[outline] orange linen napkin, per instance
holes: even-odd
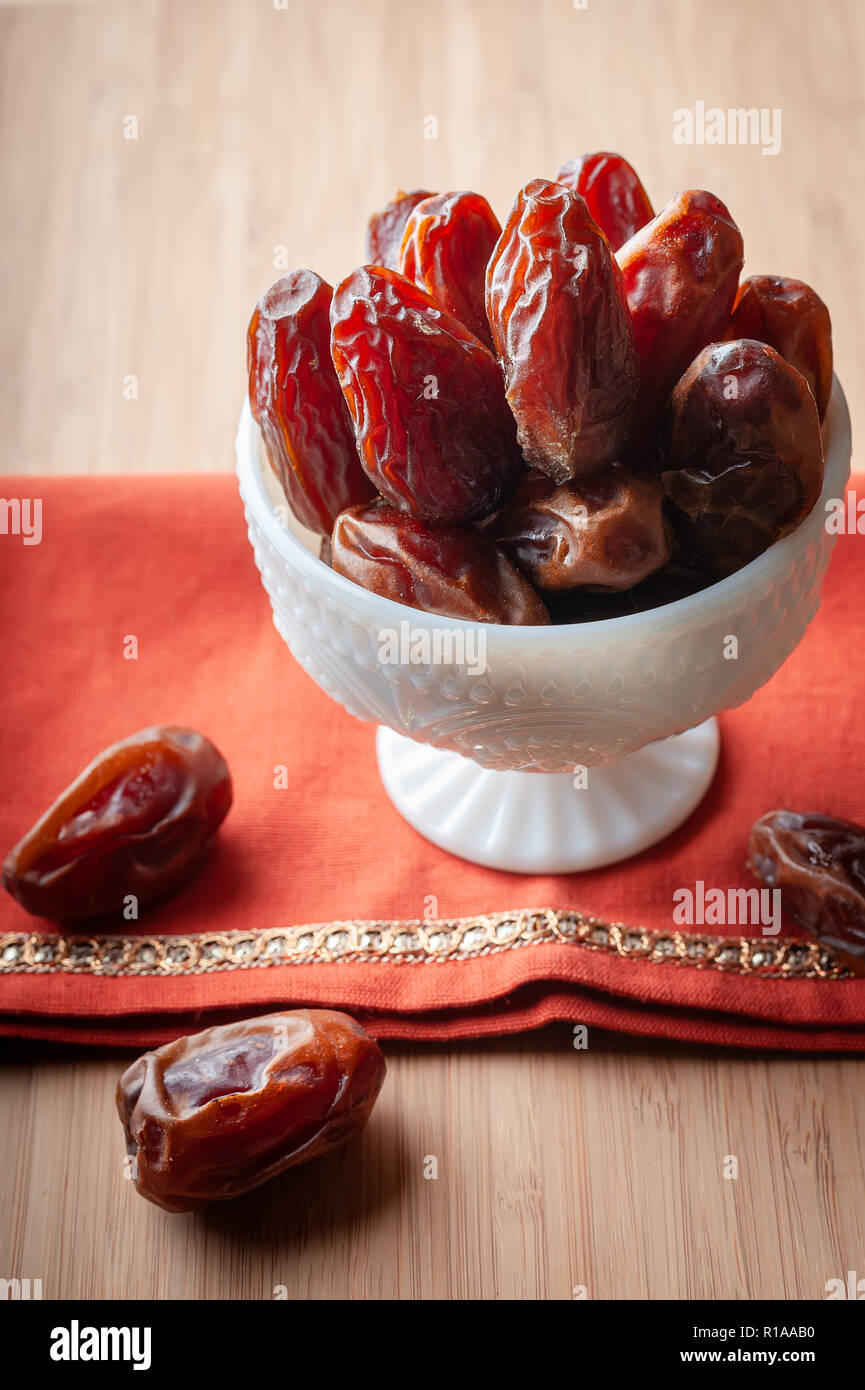
[[[372,726],[356,723],[303,674],[276,633],[254,564],[232,476],[5,479],[5,497],[42,499],[42,540],[30,546],[15,534],[1,535],[0,850],[11,847],[74,775],[106,744],[159,721],[191,725],[215,740],[233,769],[236,802],[203,871],[184,890],[132,923],[110,922],[64,934],[58,925],[28,917],[10,897],[0,893],[0,1033],[96,1043],[149,1045],[219,1018],[291,1005],[324,1004],[352,1010],[379,1036],[443,1040],[530,1029],[555,1019],[686,1040],[805,1049],[865,1049],[865,981],[840,977],[814,948],[770,940],[716,939],[722,928],[674,930],[673,891],[684,885],[751,886],[743,861],[750,824],[766,809],[788,805],[862,820],[865,548],[856,536],[839,539],[818,618],[783,670],[743,708],[722,716],[722,755],[714,784],[698,811],[675,835],[629,862],[582,875],[526,877],[478,868],[433,847],[407,825],[388,801],[377,776]]]

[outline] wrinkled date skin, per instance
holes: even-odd
[[[702,348],[723,338],[737,291],[743,260],[742,236],[724,204],[707,191],[691,191],[679,194],[617,251],[616,258],[622,272],[635,333],[640,375],[640,391],[631,426],[637,448],[651,453],[661,416],[673,387]]]
[[[548,611],[527,580],[497,547],[474,529],[426,525],[407,513],[380,504],[348,510],[336,522],[333,537],[333,568],[340,574],[375,593],[429,613],[476,622],[521,625],[548,625]]]
[[[199,867],[211,839],[232,804],[232,786],[228,768],[217,748],[199,733],[179,727],[157,726],[133,735],[107,748],[76,778],[7,857],[2,874],[4,887],[31,914],[63,920],[119,914],[128,895],[134,895],[142,907],[181,887]]]
[[[627,438],[630,417],[638,386],[638,369],[633,333],[620,276],[607,241],[591,217],[584,199],[572,190],[552,181],[534,180],[518,196],[487,270],[487,311],[496,351],[503,367],[509,403],[517,421],[519,440],[527,463],[561,483],[592,473],[617,458]]]
[[[663,490],[657,479],[641,476],[616,463],[602,473],[576,483],[559,485],[542,475],[529,474],[521,481],[509,504],[481,525],[484,533],[504,550],[542,592],[554,592],[582,587],[616,590],[630,589],[669,562],[670,549],[663,509]]]
[[[138,1192],[169,1212],[185,1212],[244,1194],[291,1167],[318,1157],[345,1143],[365,1126],[387,1070],[380,1049],[355,1020],[344,1014],[325,1010],[297,1010],[261,1016],[182,1037],[140,1057],[120,1077],[116,1099]]]
[[[770,345],[804,377],[815,396],[820,420],[825,416],[832,385],[833,357],[830,315],[826,305],[810,287],[798,280],[772,276],[754,276],[744,281],[739,288],[726,338],[756,339]]]
[[[815,401],[804,379],[770,346],[750,339],[709,346],[697,357],[674,390],[667,418],[665,436],[666,471],[661,476],[666,495],[679,511],[673,524],[696,560],[717,578],[727,575],[753,559],[775,541],[796,528],[815,504],[821,492],[824,468],[821,436]]]
[[[353,418],[358,448],[366,473],[387,501],[430,523],[457,523],[486,515],[510,494],[523,468],[513,419],[506,400],[500,370],[494,356],[467,329],[404,276],[369,265],[355,271],[336,289],[331,312],[333,360]]]
[[[557,181],[573,189],[585,199],[591,216],[604,233],[614,253],[654,216],[653,208],[638,175],[628,161],[616,153],[599,152],[563,164],[557,175]]]
[[[757,879],[771,889],[780,889],[783,907],[822,944],[831,950],[857,975],[865,975],[865,827],[818,813],[803,814],[783,810],[767,813],[754,824],[749,841],[748,864]]]
[[[407,221],[400,254],[399,271],[429,295],[489,348],[493,347],[485,306],[485,279],[487,265],[501,233],[501,227],[485,198],[471,191],[438,195],[424,200],[414,208]]]
[[[261,430],[269,459],[293,513],[303,525],[320,534],[328,535],[339,512],[375,495],[359,461],[351,419],[330,358],[330,323],[331,287],[312,271],[298,270],[279,279],[257,304],[248,329],[249,396],[252,412]]]
[[[399,266],[400,251],[407,221],[412,211],[418,204],[434,195],[429,190],[415,190],[407,193],[398,191],[394,199],[380,212],[373,214],[368,223],[366,246],[366,263],[397,271]]]

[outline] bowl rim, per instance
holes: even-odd
[[[246,397],[241,412],[235,444],[237,472],[241,496],[281,559],[314,587],[327,592],[358,613],[373,618],[379,628],[393,628],[406,621],[415,629],[481,629],[500,647],[573,648],[576,636],[583,648],[634,637],[645,638],[696,619],[704,619],[774,586],[825,528],[826,502],[843,497],[850,470],[852,443],[849,409],[837,375],[833,375],[832,392],[822,428],[825,454],[824,484],[817,502],[797,528],[733,574],[693,594],[642,612],[576,623],[538,626],[481,623],[426,612],[373,593],[343,577],[310,551],[276,516],[264,480],[264,460],[259,431]]]

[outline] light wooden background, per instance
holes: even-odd
[[[518,186],[586,149],[616,148],[632,157],[657,205],[678,188],[707,186],[726,200],[744,232],[748,271],[779,271],[809,280],[832,307],[838,368],[856,421],[865,402],[862,269],[865,5],[852,0],[593,0],[581,11],[568,0],[286,0],[182,0],[0,7],[0,186],[4,193],[0,410],[3,471],[91,473],[227,469],[243,384],[244,331],[253,302],[274,276],[274,248],[334,281],[361,260],[366,216],[398,187],[479,188],[503,217]],[[358,1145],[226,1209],[190,1218],[168,1217],[133,1196],[122,1176],[120,1131],[111,1102],[122,1057],[11,1043],[0,1050],[0,1276],[42,1277],[46,1296],[270,1297],[278,1284],[291,1296],[571,1298],[578,1284],[593,1298],[823,1297],[827,1279],[865,1268],[863,1062],[703,1051],[593,1034],[588,1052],[574,1053],[566,1028],[536,1036],[448,1048],[388,1047],[390,1074],[371,1127]],[[782,153],[766,158],[757,148],[675,146],[672,111],[695,104],[782,108]],[[726,1154],[739,1157],[738,1181],[720,1176]],[[438,1156],[439,1178],[423,1179],[424,1156]],[[137,117],[138,140],[123,139],[125,117]],[[138,400],[124,398],[125,377],[138,378]],[[438,139],[424,139],[425,117],[437,117]]]

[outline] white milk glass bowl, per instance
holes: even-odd
[[[294,523],[266,459],[247,403],[242,412],[236,441],[237,471],[251,541],[277,629],[298,662],[322,689],[356,718],[378,724],[377,760],[385,790],[403,817],[431,842],[478,864],[527,873],[572,872],[595,868],[633,855],[668,834],[692,812],[711,783],[720,749],[716,714],[742,704],[774,674],[801,639],[816,610],[835,537],[826,530],[826,501],[843,497],[851,460],[850,420],[837,378],[824,425],[826,468],[822,497],[799,528],[733,575],[696,594],[650,611],[607,620],[551,627],[477,625],[425,613],[376,595],[340,576],[319,559],[320,540]],[[387,642],[401,633],[402,657],[443,656],[446,660],[395,660]],[[483,636],[485,667],[479,674],[473,643]]]

